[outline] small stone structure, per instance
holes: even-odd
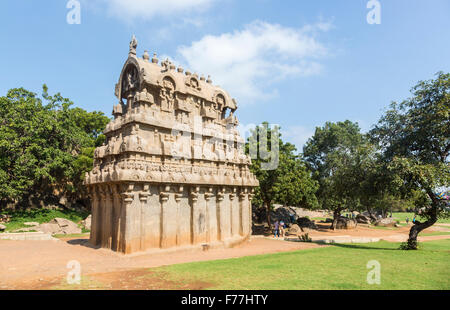
[[[90,242],[94,245],[120,252],[129,253],[154,249],[193,246],[227,246],[247,240],[251,233],[251,203],[254,187],[258,185],[258,181],[249,169],[252,160],[244,153],[244,141],[237,129],[238,121],[234,113],[237,108],[236,103],[225,90],[213,85],[210,78],[206,79],[183,69],[166,60],[159,64],[155,54],[152,59],[146,51],[141,59],[136,56],[137,42],[134,36],[130,44],[129,56],[123,67],[115,92],[119,102],[113,109],[114,120],[109,123],[104,131],[106,142],[95,150],[93,170],[86,175],[85,183],[89,190],[92,206],[92,224]]]

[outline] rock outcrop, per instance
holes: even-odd
[[[357,222],[355,219],[349,218],[342,217],[338,218],[335,229],[355,229],[357,226]]]
[[[380,219],[376,222],[374,224],[375,226],[390,227],[396,227],[397,224],[395,219],[393,218],[383,218],[385,219]]]
[[[371,222],[371,220],[369,216],[361,215],[363,214],[357,214],[355,220],[356,218],[357,223],[366,224],[370,224]]]

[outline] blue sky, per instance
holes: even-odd
[[[170,57],[175,63],[200,74],[211,75],[214,83],[223,86],[236,98],[239,106],[237,115],[243,125],[265,121],[282,126],[284,137],[300,148],[317,126],[322,126],[326,121],[357,120],[364,131],[374,124],[391,101],[398,101],[408,97],[410,88],[418,81],[432,78],[437,71],[450,72],[450,0],[381,0],[381,24],[368,24],[366,18],[369,11],[366,7],[368,0],[282,0],[89,0],[81,0],[81,24],[67,24],[66,17],[70,10],[66,8],[67,0],[30,1],[26,0],[2,0],[0,4],[0,37],[2,44],[0,55],[0,94],[4,95],[9,88],[22,87],[40,93],[42,84],[46,82],[51,93],[58,92],[74,101],[75,105],[91,111],[100,110],[109,115],[117,100],[114,96],[114,87],[127,56],[130,38],[134,33],[139,41],[138,55],[148,50],[150,54],[157,53],[160,59]]]

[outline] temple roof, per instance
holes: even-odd
[[[137,41],[133,47],[130,43],[130,51],[129,56],[123,67],[119,82],[116,87],[116,96],[120,99],[125,97],[120,86],[125,75],[129,68],[135,67],[138,73],[139,87],[140,91],[144,86],[165,87],[167,83],[173,87],[174,92],[189,95],[193,95],[211,102],[217,102],[218,98],[224,101],[224,106],[234,111],[237,107],[236,101],[230,96],[228,92],[223,89],[219,86],[213,85],[210,78],[199,77],[196,73],[193,73],[180,67],[176,68],[174,64],[167,60],[159,62],[155,54],[151,60],[146,51],[142,58],[137,57],[135,51]]]

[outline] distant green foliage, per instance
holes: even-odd
[[[46,223],[50,221],[55,218],[64,218],[72,221],[77,223],[86,218],[89,214],[88,212],[71,210],[60,210],[38,209],[33,209],[25,211],[20,210],[16,211],[6,210],[1,212],[11,216],[11,221],[4,224],[7,228],[6,231],[11,231],[22,228],[27,227],[23,224],[26,222],[37,222],[41,224]]]
[[[30,197],[44,199],[50,196],[71,196],[75,199],[83,196],[84,190],[82,182],[85,172],[91,170],[93,148],[105,138],[100,134],[110,119],[99,112],[87,112],[80,108],[71,108],[72,102],[58,94],[50,96],[47,88],[44,84],[42,98],[22,88],[9,90],[6,96],[0,98],[0,202],[19,202]]]

